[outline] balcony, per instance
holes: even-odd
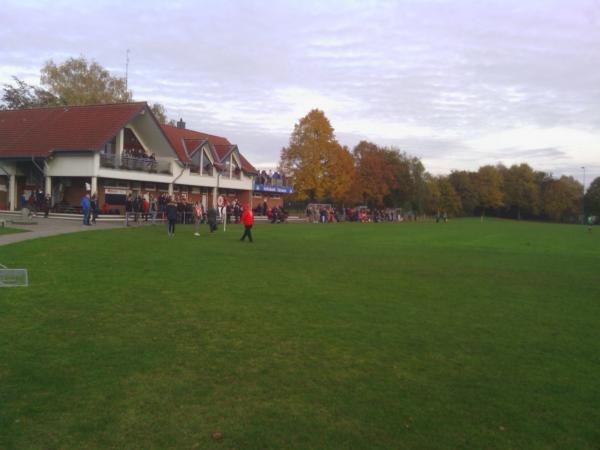
[[[286,178],[282,176],[278,175],[274,176],[269,176],[264,173],[255,177],[253,181],[253,190],[261,192],[284,193],[288,194],[294,192],[293,188]]]
[[[104,168],[108,168],[120,170],[135,171],[150,173],[165,174],[172,175],[171,163],[169,161],[165,161],[142,157],[122,156],[110,154],[101,154],[100,161],[100,166]]]
[[[204,176],[208,176],[212,177],[213,175],[213,166],[210,164],[206,164],[203,169],[202,174]],[[200,169],[201,169],[200,165],[195,164],[191,164],[189,167],[190,169],[190,173],[197,175],[200,175],[201,171]]]

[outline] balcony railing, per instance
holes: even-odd
[[[127,156],[122,156],[109,154],[101,155],[100,162],[101,167],[121,170],[140,171],[150,173],[167,174],[172,175],[171,165],[169,161],[165,161],[148,158],[142,158]]]
[[[188,167],[190,168],[190,172],[193,174],[199,175],[201,171],[201,167],[196,164],[192,164]],[[203,176],[213,176],[213,169],[211,165],[206,165],[203,170],[202,173]]]
[[[254,184],[259,185],[271,186],[284,187],[291,187],[291,185],[286,178],[278,177],[273,177],[263,176],[259,175],[259,176],[254,177]]]

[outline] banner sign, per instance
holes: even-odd
[[[127,195],[127,191],[126,189],[106,188],[104,190],[106,195]]]
[[[253,184],[253,190],[255,191],[264,192],[283,193],[288,194],[293,192],[293,188],[288,186],[273,186],[257,184]]]

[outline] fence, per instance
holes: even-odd
[[[119,157],[119,155],[106,154],[101,156],[100,162],[102,167],[124,170],[145,171],[143,172],[155,173],[172,174],[171,165],[169,161],[156,160],[149,158],[143,158],[124,156]]]

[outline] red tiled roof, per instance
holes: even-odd
[[[195,141],[208,140],[213,145],[231,145],[227,139],[222,137],[207,134],[183,128],[178,128],[174,126],[163,124],[161,126],[170,143],[176,151],[181,161],[188,162],[188,159],[185,150],[183,141]],[[192,150],[189,146],[188,144],[188,150]]]
[[[254,174],[258,174],[258,170],[240,153],[240,157],[242,164],[242,168],[244,172]]]
[[[129,121],[147,107],[145,102],[81,106],[48,107],[17,110],[10,110],[0,111],[0,157],[19,157],[46,156],[54,151],[99,150]]]
[[[181,161],[188,162],[188,160],[184,146],[184,141],[188,151],[193,151],[203,140],[208,140],[215,154],[213,155],[218,163],[229,153],[233,146],[226,138],[183,128],[178,128],[167,124],[161,126],[171,144],[176,151]],[[249,173],[257,173],[257,170],[240,154],[242,161],[243,171]]]
[[[207,140],[199,139],[184,139],[184,145],[188,155],[191,155],[202,143],[206,141]]]

